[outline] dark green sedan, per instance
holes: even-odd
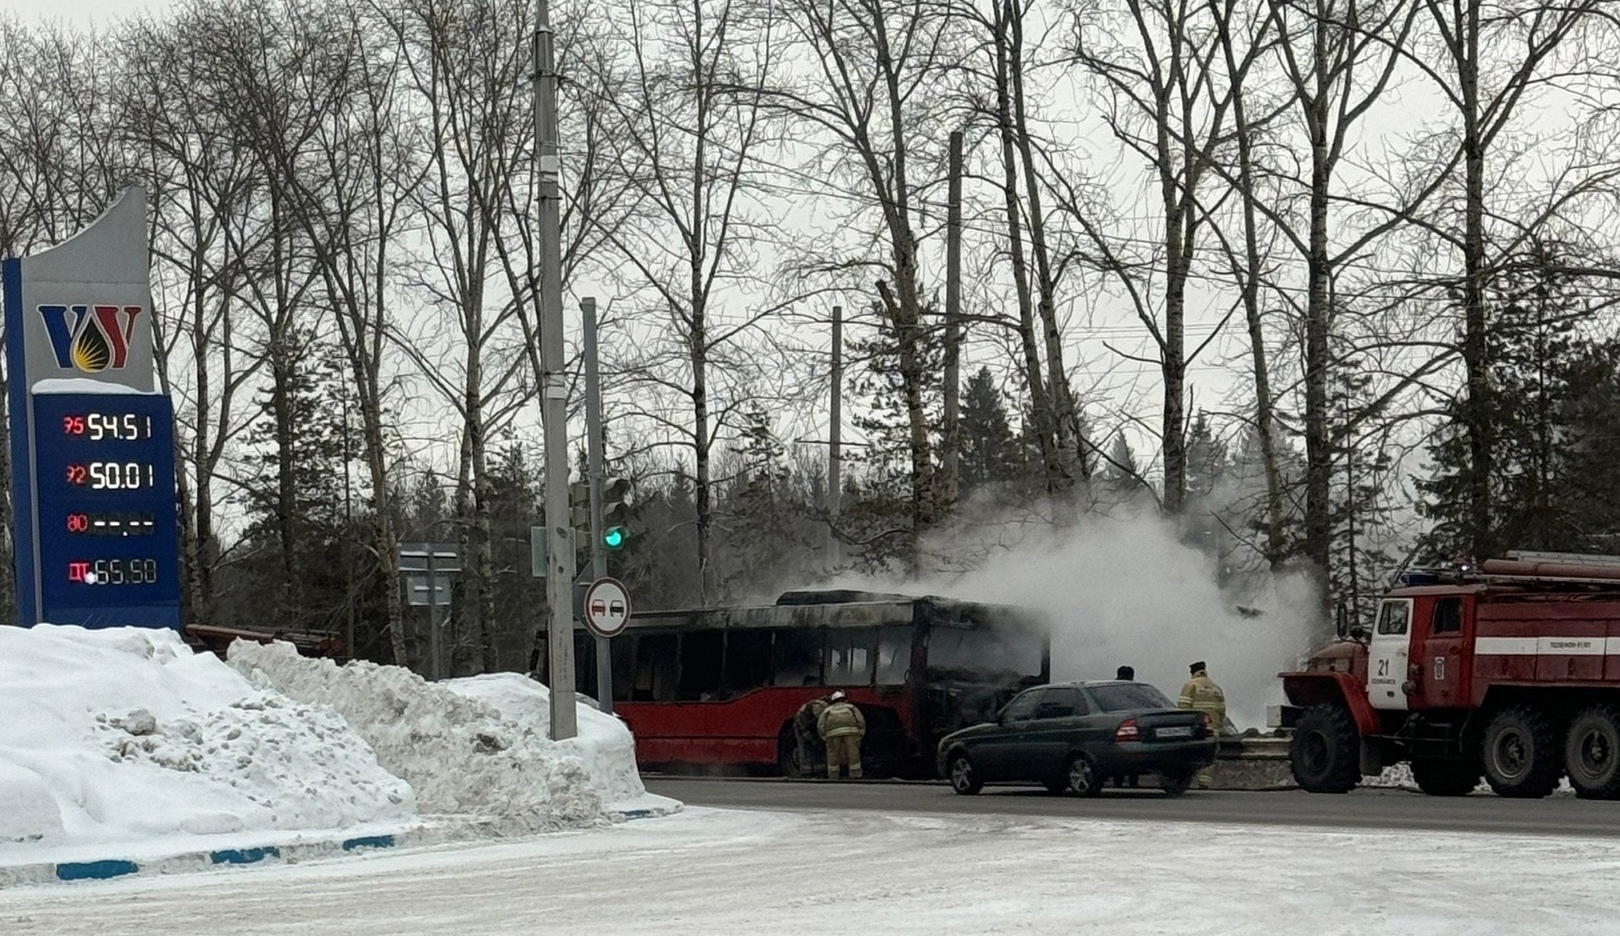
[[[1112,680],[1053,684],[1030,688],[1012,699],[992,721],[958,730],[942,738],[938,747],[938,767],[958,794],[976,794],[986,782],[1023,782],[1041,784],[1054,793],[1097,795],[1108,778],[1154,775],[1160,788],[1174,796],[1189,788],[1198,771],[1214,762],[1216,747],[1215,733],[1204,714],[1177,708],[1154,686],[1144,683]]]

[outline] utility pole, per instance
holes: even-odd
[[[608,572],[603,519],[603,489],[605,470],[601,416],[600,380],[597,335],[596,302],[593,296],[581,299],[586,383],[587,450],[588,455],[591,553],[593,581],[605,578]],[[612,675],[610,637],[595,636],[597,691],[600,711],[611,714],[613,710],[612,695]]]
[[[568,467],[564,355],[560,241],[560,164],[556,110],[556,80],[552,34],[546,0],[537,0],[536,31],[533,43],[533,82],[539,211],[537,237],[541,248],[538,286],[541,406],[544,440],[544,507],[549,568],[547,578],[550,739],[563,740],[577,736],[577,715],[575,710],[572,591],[574,547],[568,493]]]
[[[828,483],[826,501],[829,523],[827,550],[827,559],[829,570],[837,568],[841,563],[841,547],[834,526],[838,521],[841,507],[841,403],[843,369],[842,352],[842,307],[836,304],[832,310],[831,370]]]
[[[947,251],[944,365],[944,436],[943,441],[944,505],[954,505],[957,500],[960,438],[959,421],[959,391],[961,260],[963,148],[963,132],[954,130],[950,135],[948,182]]]

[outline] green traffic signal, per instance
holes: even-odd
[[[605,530],[603,536],[603,543],[606,548],[616,550],[623,547],[628,537],[628,530],[622,526],[612,526]]]

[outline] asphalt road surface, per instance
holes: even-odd
[[[699,806],[772,810],[869,810],[887,813],[987,813],[1117,820],[1190,821],[1247,825],[1414,830],[1620,837],[1620,802],[1587,801],[1564,793],[1540,800],[1513,800],[1481,792],[1452,799],[1393,789],[1359,789],[1345,795],[1320,795],[1297,791],[1191,791],[1176,799],[1155,790],[1106,789],[1095,799],[1052,795],[1039,788],[988,786],[977,796],[959,796],[943,783],[716,778],[643,775],[647,791]]]

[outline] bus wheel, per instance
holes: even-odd
[[[954,792],[963,795],[977,794],[982,788],[982,782],[978,777],[971,760],[965,752],[959,750],[952,753],[947,762],[947,774]]]
[[[1353,789],[1360,780],[1359,737],[1352,715],[1342,704],[1317,704],[1307,708],[1300,717],[1289,746],[1292,772],[1298,785],[1307,792],[1341,794]]]
[[[803,775],[798,757],[797,735],[791,722],[785,724],[779,732],[778,745],[778,768],[783,777],[797,777]]]
[[[1411,761],[1411,769],[1415,783],[1423,793],[1433,796],[1463,796],[1472,792],[1479,784],[1481,771],[1476,762],[1465,759],[1445,758],[1422,758]]]
[[[1609,705],[1595,705],[1578,713],[1571,723],[1565,746],[1565,766],[1571,785],[1579,797],[1593,799],[1620,799],[1620,713]]]
[[[1545,716],[1533,706],[1520,704],[1506,707],[1496,713],[1485,729],[1483,759],[1485,776],[1492,789],[1500,796],[1519,798],[1541,798],[1550,794],[1557,784],[1561,769],[1560,760],[1555,750],[1554,731]]]

